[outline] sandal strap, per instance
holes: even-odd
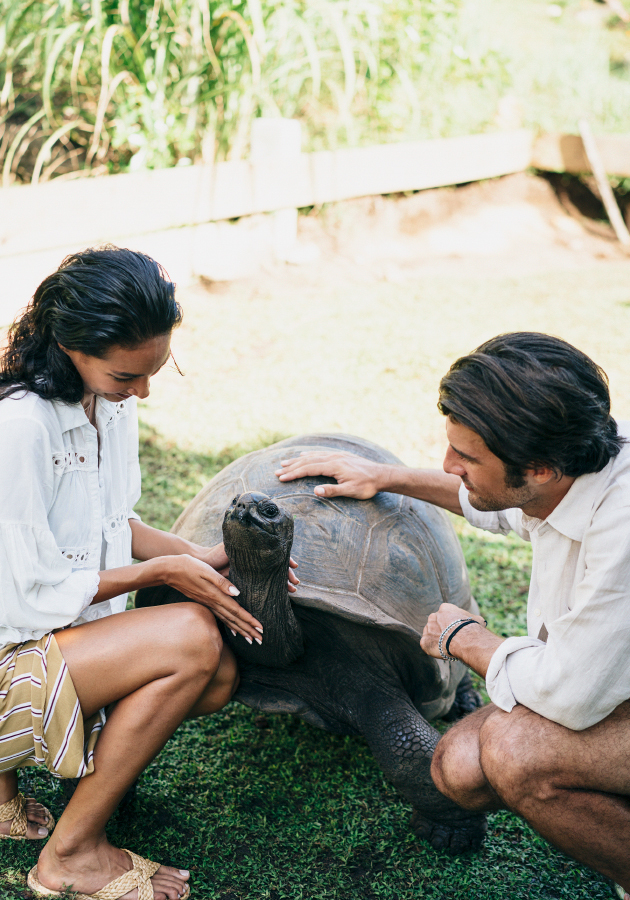
[[[26,810],[26,800],[22,794],[19,792],[14,798],[6,803],[0,805],[0,822],[11,820],[10,837],[22,837],[26,835],[28,826]]]
[[[138,891],[138,900],[154,900],[154,892],[150,878],[160,869],[160,864],[144,858],[128,850],[124,850],[131,859],[133,868],[92,895],[90,900],[117,900],[132,890],[137,887]],[[83,895],[78,894],[79,900]]]

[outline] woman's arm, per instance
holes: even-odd
[[[165,532],[147,525],[139,519],[130,519],[129,523],[132,531],[132,558],[142,561],[150,560],[160,556],[172,556],[186,554],[204,562],[219,571],[227,567],[228,561],[222,544],[209,548],[193,543],[169,532]]]
[[[132,531],[132,554],[134,559],[143,560],[151,560],[159,556],[172,556],[185,554],[203,562],[210,566],[222,575],[227,575],[229,567],[229,561],[222,543],[209,548],[193,543],[169,532],[164,532],[147,525],[138,519],[130,519],[129,523]],[[291,558],[288,579],[288,592],[295,592],[296,586],[299,582],[293,570],[297,567],[297,563]]]
[[[186,553],[154,557],[138,564],[100,571],[99,588],[91,603],[98,603],[119,595],[147,587],[169,585],[191,599],[206,606],[231,629],[250,639],[261,641],[262,629],[260,622],[243,609],[230,595],[238,595],[238,589],[207,563]]]

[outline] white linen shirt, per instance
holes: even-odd
[[[132,510],[140,496],[141,482],[138,455],[137,411],[135,398],[115,403],[96,397],[96,428],[90,424],[81,405],[45,400],[30,392],[21,392],[0,401],[0,647],[41,637],[54,629],[94,620],[126,609],[126,594],[90,606],[98,588],[102,554],[106,570],[132,563],[130,517],[138,518]]]
[[[493,703],[508,712],[518,703],[551,720],[574,730],[582,730],[605,718],[621,703],[630,698],[630,444],[624,444],[621,451],[601,472],[578,476],[560,503],[545,520],[528,517],[519,509],[483,513],[471,507],[463,484],[459,496],[464,516],[474,526],[503,535],[513,531],[533,545],[533,561],[527,612],[528,637],[510,637],[493,653],[486,677],[487,691]],[[630,437],[630,423],[620,423],[619,430],[624,437]]]

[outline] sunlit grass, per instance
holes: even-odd
[[[480,853],[456,860],[417,841],[409,825],[409,807],[383,777],[363,739],[330,735],[289,716],[258,716],[250,710],[233,703],[213,717],[184,724],[141,778],[135,804],[113,818],[107,831],[112,841],[147,857],[191,869],[194,900],[399,900],[604,900],[610,896],[606,880],[565,857],[514,816],[504,812],[490,816],[490,830]],[[474,593],[493,628],[513,632],[524,612],[530,548],[514,539],[480,535],[464,525],[462,535]],[[142,432],[144,496],[138,508],[148,523],[165,528],[202,483],[240,451],[219,456],[187,452],[146,427]],[[13,900],[25,899],[25,874],[38,858],[36,844],[4,841],[2,847],[0,897]],[[43,771],[23,770],[23,788],[37,795],[58,817],[62,809],[60,792]]]

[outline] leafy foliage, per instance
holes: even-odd
[[[240,158],[247,148],[251,119],[260,114],[299,117],[307,124],[310,146],[329,149],[338,145],[423,130],[428,134],[442,129],[444,112],[432,123],[430,113],[446,95],[442,86],[474,75],[472,62],[452,52],[460,0],[239,0],[216,2],[209,0],[91,0],[0,0],[0,156],[3,166],[3,185],[73,175],[84,170],[95,172],[186,164],[203,156]],[[424,112],[419,98],[432,97]]]

